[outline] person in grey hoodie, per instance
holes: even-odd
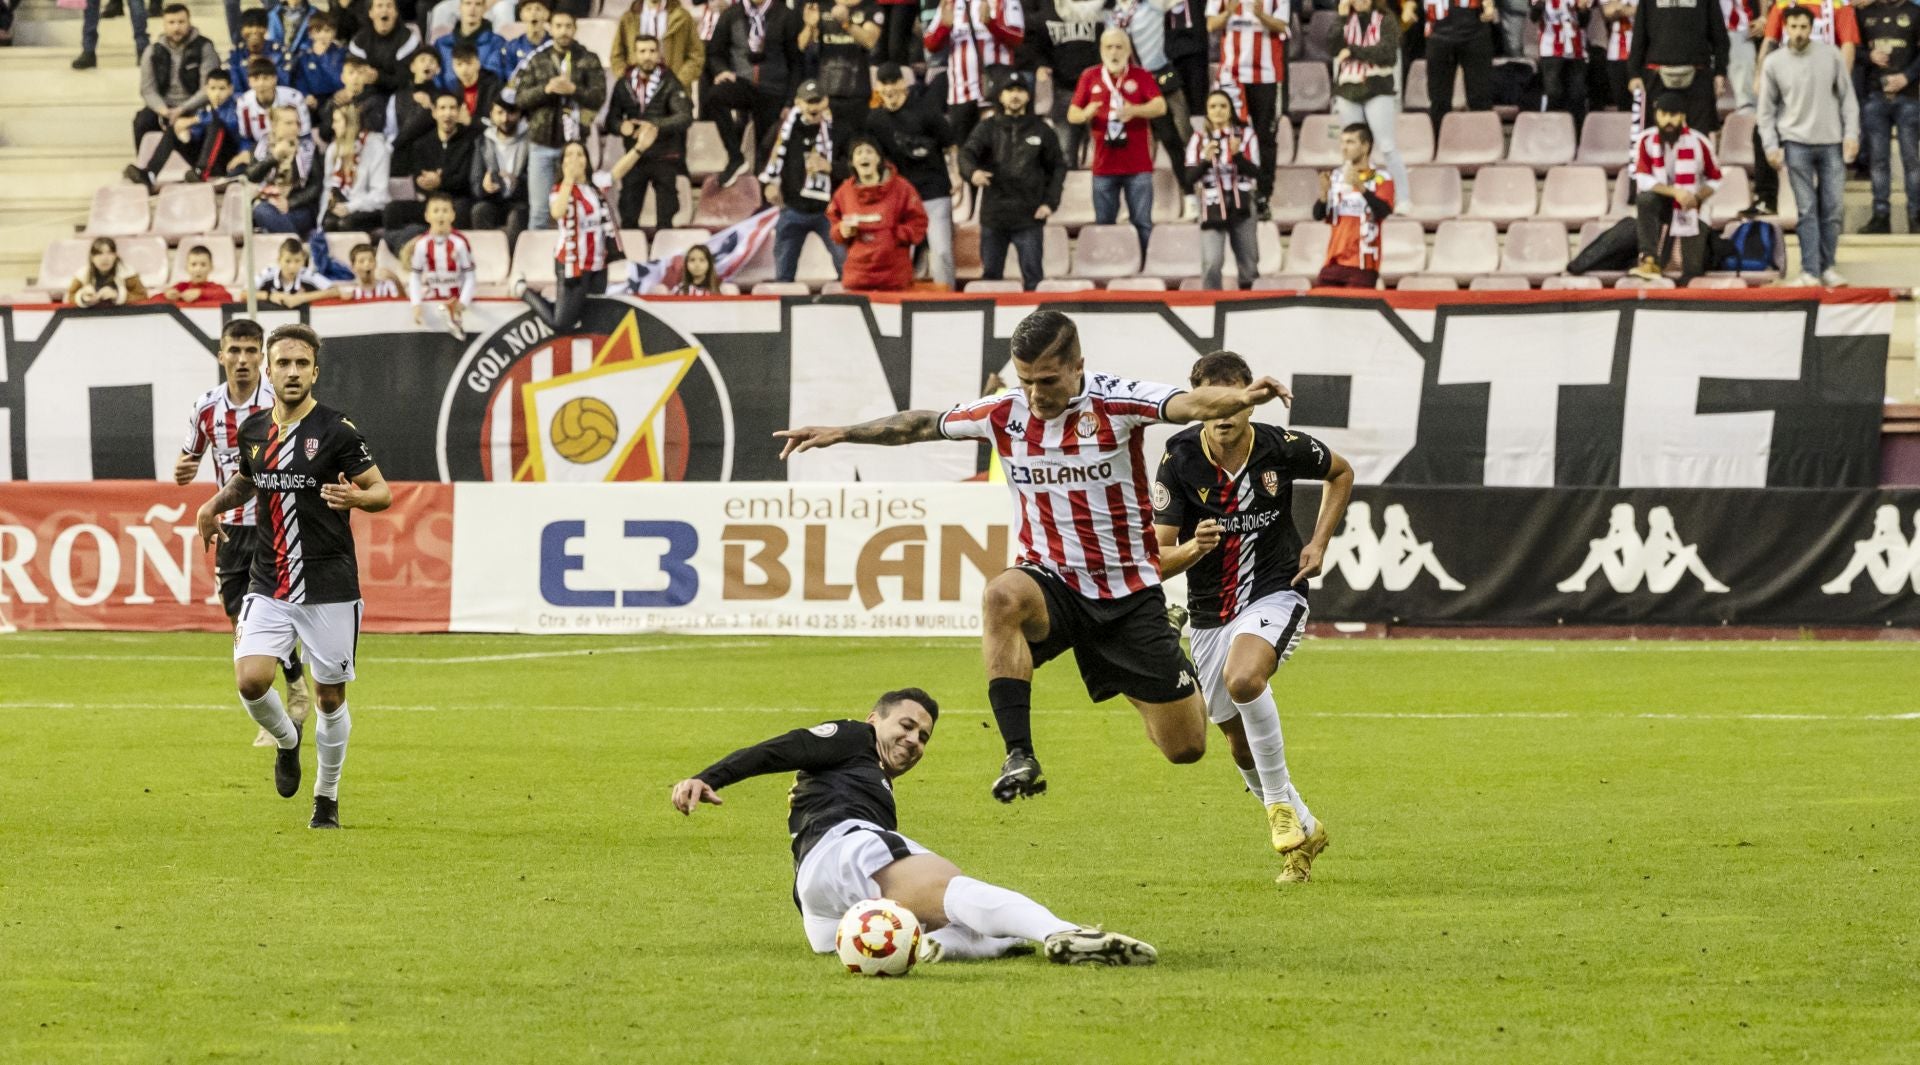
[[[504,230],[509,249],[516,245],[518,236],[527,226],[529,211],[527,180],[528,136],[520,113],[514,105],[495,99],[485,133],[474,150],[471,182],[476,198],[472,213],[472,228],[478,230]]]
[[[1757,122],[1769,165],[1785,168],[1800,212],[1798,232],[1802,271],[1794,284],[1839,286],[1847,283],[1834,267],[1842,219],[1842,200],[1847,165],[1852,163],[1858,152],[1859,112],[1850,72],[1836,45],[1812,40],[1813,12],[1805,7],[1793,7],[1783,17],[1785,48],[1773,53],[1762,69]]]

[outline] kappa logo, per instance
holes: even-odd
[[[1182,690],[1190,689],[1195,686],[1195,682],[1190,673],[1183,669],[1180,673],[1178,679],[1177,687]]]
[[[1633,504],[1623,503],[1613,506],[1606,535],[1589,541],[1589,554],[1578,570],[1555,586],[1561,593],[1583,593],[1595,572],[1603,573],[1614,592],[1623,594],[1637,590],[1644,581],[1647,591],[1664,594],[1675,589],[1684,577],[1691,573],[1708,593],[1726,593],[1730,589],[1712,575],[1700,557],[1698,545],[1683,543],[1668,507],[1654,506],[1647,514],[1647,533],[1644,539],[1639,535],[1636,509]]]
[[[1896,595],[1909,583],[1915,592],[1920,592],[1920,509],[1912,516],[1916,532],[1910,542],[1903,533],[1900,513],[1895,505],[1887,504],[1877,508],[1873,522],[1873,529],[1867,538],[1855,543],[1853,556],[1841,573],[1820,587],[1827,595],[1842,595],[1852,591],[1859,576],[1865,572],[1876,591],[1884,595]]]
[[[1431,542],[1420,541],[1411,528],[1409,515],[1402,504],[1396,503],[1384,507],[1382,529],[1377,535],[1372,528],[1371,506],[1362,500],[1350,503],[1341,531],[1330,541],[1323,559],[1322,575],[1310,579],[1310,587],[1319,588],[1336,571],[1351,590],[1369,591],[1377,581],[1385,591],[1404,591],[1423,573],[1431,576],[1441,591],[1462,592],[1466,587],[1452,577],[1439,560]]]

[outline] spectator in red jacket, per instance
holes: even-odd
[[[842,284],[848,291],[898,291],[910,288],[913,281],[912,248],[926,239],[929,219],[915,187],[884,164],[878,141],[862,133],[850,143],[852,174],[837,190],[827,210],[833,240],[849,247],[842,273]]]

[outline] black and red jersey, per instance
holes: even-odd
[[[240,426],[240,470],[255,486],[260,535],[252,567],[251,592],[300,605],[352,601],[360,598],[354,546],[348,511],[332,510],[321,496],[320,486],[335,483],[343,475],[350,480],[376,465],[364,439],[353,423],[336,410],[316,404],[299,421],[282,425],[275,422],[272,409],[255,414]]]
[[[1202,444],[1203,425],[1191,426],[1170,438],[1153,491],[1156,525],[1177,525],[1181,542],[1188,540],[1200,522],[1212,517],[1225,531],[1220,544],[1187,570],[1190,619],[1195,629],[1224,626],[1255,601],[1288,588],[1296,575],[1303,542],[1292,517],[1292,482],[1296,479],[1324,480],[1330,468],[1331,452],[1319,439],[1271,425],[1253,424],[1254,439],[1245,466],[1235,473],[1219,467]]]

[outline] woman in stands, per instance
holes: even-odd
[[[1408,190],[1408,174],[1395,140],[1399,102],[1394,73],[1400,60],[1401,21],[1384,0],[1339,0],[1339,20],[1332,25],[1327,48],[1334,57],[1332,113],[1339,128],[1355,124],[1367,124],[1373,135],[1377,155],[1383,160],[1397,190]]]
[[[558,234],[555,246],[556,299],[550,302],[537,292],[527,289],[523,278],[516,278],[513,289],[557,333],[568,333],[579,325],[589,296],[603,293],[606,289],[609,244],[618,239],[617,222],[602,191],[593,185],[591,166],[585,146],[577,140],[563,145],[557,182],[548,200]],[[610,173],[617,182],[638,162],[638,153],[630,151],[615,163]]]
[[[327,148],[325,160],[325,186],[321,201],[322,225],[328,231],[368,231],[382,227],[384,210],[389,201],[390,156],[384,134],[362,130],[359,109],[350,107],[334,109],[332,116],[333,141]]]
[[[67,302],[79,307],[90,307],[98,305],[121,305],[144,302],[149,296],[139,276],[120,258],[115,240],[105,236],[95,238],[91,243],[87,261],[70,282],[67,292]]]
[[[683,257],[680,281],[672,287],[669,294],[693,296],[712,296],[722,294],[720,278],[715,267],[711,252],[704,243],[688,248]]]
[[[913,287],[913,247],[926,239],[929,221],[923,203],[914,187],[885,164],[877,139],[863,133],[853,138],[849,146],[852,174],[838,189],[826,210],[833,239],[849,248],[842,270],[842,284],[849,292],[900,291]]]
[[[1184,158],[1188,177],[1200,202],[1203,286],[1211,291],[1221,288],[1225,248],[1231,242],[1235,257],[1239,288],[1250,288],[1258,272],[1257,226],[1255,220],[1259,163],[1257,143],[1252,131],[1237,122],[1232,98],[1223,90],[1214,90],[1206,99],[1206,128],[1191,135]]]

